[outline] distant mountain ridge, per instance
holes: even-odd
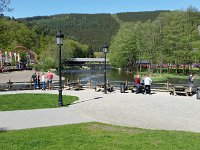
[[[38,16],[18,19],[18,20],[27,22],[29,24],[37,27],[40,32],[54,36],[60,30],[64,33],[67,38],[73,39],[84,44],[87,44],[91,46],[94,51],[101,51],[103,43],[110,43],[110,42],[112,38],[118,31],[120,27],[120,23],[114,18],[112,14],[58,14],[60,15],[44,16]],[[135,22],[139,21],[144,22],[148,20],[155,20],[156,17],[162,12],[167,12],[165,11],[160,10],[158,11],[135,12],[118,13],[114,15],[116,15],[120,21],[125,22]]]

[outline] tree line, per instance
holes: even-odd
[[[14,48],[17,46],[22,46],[30,50],[31,50],[37,54],[38,58],[37,66],[42,69],[55,68],[56,68],[57,64],[57,56],[58,58],[57,51],[58,51],[56,43],[56,33],[55,31],[55,35],[50,36],[40,32],[36,27],[31,27],[24,23],[14,20],[11,19],[7,17],[0,17],[0,50],[3,52],[10,52],[14,53],[16,49]],[[74,40],[64,39],[64,43],[62,51],[62,57],[63,61],[71,57],[94,57],[94,54],[91,47],[90,46],[86,44],[82,44]],[[22,61],[26,61],[26,55],[24,52],[20,52],[21,57]]]
[[[186,11],[180,11],[162,12],[154,21],[150,21],[133,23],[123,23],[119,31],[111,43],[110,52],[110,61],[113,66],[120,68],[124,68],[138,71],[141,70],[141,62],[145,60],[150,63],[149,69],[155,68],[153,67],[159,68],[161,73],[163,70],[163,64],[167,64],[167,71],[170,72],[175,64],[177,72],[181,64],[183,67],[183,73],[186,73],[186,69],[191,69],[193,63],[200,63],[200,36],[197,27],[200,22],[200,14],[197,9],[193,7],[189,7]]]
[[[63,62],[70,57],[94,57],[94,51],[101,51],[103,43],[110,43],[110,50],[109,54],[110,62],[114,67],[140,71],[142,70],[141,63],[144,61],[149,62],[149,70],[156,67],[160,69],[160,72],[163,72],[163,64],[167,64],[167,71],[170,72],[175,64],[177,73],[181,64],[183,67],[183,73],[192,68],[192,64],[196,63],[198,65],[200,61],[200,37],[197,29],[197,25],[200,24],[200,13],[195,7],[190,7],[185,11],[166,11],[144,12],[109,14],[65,14],[50,16],[39,16],[27,18],[17,19],[1,16],[0,19],[0,49],[3,50],[12,51],[15,46],[23,46],[37,53],[39,58],[38,65],[41,68],[55,68],[57,65],[57,48],[55,38],[56,33],[60,30],[64,31],[65,37],[62,53],[62,58]],[[5,0],[0,6],[0,11],[1,15],[5,11],[9,11],[12,9],[7,6],[10,2],[9,0]]]

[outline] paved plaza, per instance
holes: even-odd
[[[200,100],[197,100],[195,95],[191,97],[185,96],[173,96],[168,93],[160,92],[150,95],[134,94],[129,92],[127,93],[120,93],[120,91],[115,91],[111,93],[105,94],[101,92],[96,92],[92,89],[88,89],[79,91],[68,90],[64,90],[62,95],[71,95],[78,96],[80,100],[67,107],[48,109],[25,110],[13,111],[0,111],[0,129],[5,130],[24,129],[29,128],[42,127],[59,125],[80,123],[87,122],[99,122],[117,125],[149,129],[170,130],[188,131],[195,132],[200,132]],[[34,93],[49,93],[58,94],[58,91],[48,91],[37,90],[33,91],[26,91],[4,92],[0,92],[0,94]]]

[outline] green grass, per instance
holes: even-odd
[[[159,74],[161,73],[149,73],[150,78],[154,81],[152,82],[167,82],[169,78],[180,79],[188,79],[188,75],[181,75],[173,74],[165,73]],[[142,77],[143,79],[147,73],[148,72],[140,72],[136,74],[140,74]],[[200,79],[200,77],[198,75],[194,75],[195,79]]]
[[[163,81],[168,81],[168,78],[172,78],[183,79],[187,79],[188,78],[188,74],[187,76],[185,75],[177,75],[173,74],[161,73],[163,74],[158,73],[154,73],[150,75],[152,77],[153,81],[158,81],[156,82]]]
[[[0,95],[0,111],[1,111],[21,110],[38,109],[47,108],[53,108],[58,107],[58,95],[52,94],[18,94],[12,95]],[[71,96],[63,96],[63,102],[64,106],[66,106],[79,99],[77,98],[79,97]]]
[[[200,150],[200,143],[199,145],[200,138],[200,134],[198,133],[171,131],[149,130],[133,128],[114,126],[105,124],[97,123],[86,123],[84,124],[80,124],[70,125],[51,127],[30,129],[13,131],[4,132],[0,132],[0,148],[3,150],[31,150],[29,149],[36,150]]]

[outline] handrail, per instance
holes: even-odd
[[[0,90],[11,90],[30,89],[34,89],[33,87],[33,83],[30,79],[30,81],[21,81],[13,82],[9,80],[7,83],[0,83]],[[153,82],[151,88],[152,86],[152,90],[158,90],[164,91],[162,90],[171,91],[174,86],[183,86],[187,87],[190,85],[184,84],[173,84],[168,82],[162,83]],[[84,84],[79,80],[78,80],[75,82],[71,82],[62,80],[62,84],[63,88],[68,87],[66,86],[80,85],[85,88],[93,88],[99,84],[99,83],[93,84],[93,82],[91,81],[87,81],[89,82]],[[129,90],[130,89],[134,87],[134,83],[129,81],[110,81],[112,82],[108,82],[111,86],[116,87],[114,88],[120,87],[121,83],[125,83]],[[59,80],[53,80],[53,85],[54,89],[59,87],[58,86]],[[119,83],[120,84],[115,84],[115,83]],[[102,84],[104,84],[105,83],[100,83]],[[193,88],[195,88],[194,86]]]

